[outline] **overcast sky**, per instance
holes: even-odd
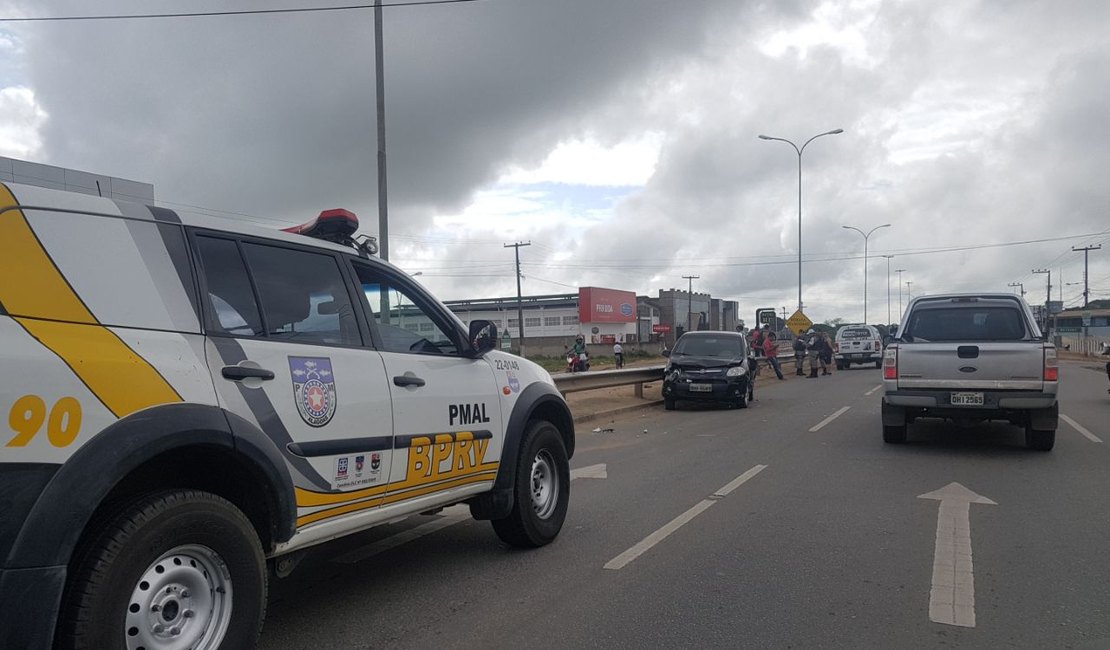
[[[1090,257],[1091,299],[1110,295],[1110,1],[1021,2],[646,0],[482,0],[470,3],[385,9],[384,32],[391,259],[446,299],[515,295],[510,241],[532,241],[521,253],[525,294],[566,293],[578,286],[612,287],[655,296],[660,289],[687,287],[683,275],[698,275],[693,288],[738,301],[749,324],[757,307],[796,308],[798,235],[797,156],[788,144],[757,139],[760,133],[802,142],[819,132],[845,130],[813,141],[803,155],[803,298],[812,319],[863,319],[863,238],[843,224],[866,230],[885,223],[870,239],[869,322],[887,321],[887,259],[918,292],[1009,291],[1008,283],[1023,282],[1030,302],[1044,301],[1045,277],[1033,268],[1052,268],[1053,295],[1081,305],[1083,256],[1071,247],[1103,243]],[[359,213],[365,233],[377,233],[373,12],[353,11],[145,20],[0,23],[0,155],[150,182],[161,204],[286,226],[336,206]],[[318,0],[100,0],[0,0],[0,17],[50,16],[329,6]],[[891,273],[892,320],[897,320],[897,274]]]

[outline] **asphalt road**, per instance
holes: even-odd
[[[488,524],[445,514],[413,518],[320,547],[288,579],[274,580],[261,647],[273,650],[318,648],[835,647],[870,648],[1110,648],[1110,398],[1105,370],[1091,362],[1063,362],[1061,373],[1061,412],[1102,442],[1096,442],[1062,419],[1053,452],[1028,451],[1020,428],[996,424],[966,429],[931,422],[912,425],[907,445],[885,445],[881,440],[879,370],[856,369],[821,378],[768,384],[749,410],[686,409],[668,413],[657,407],[618,418],[611,433],[593,433],[583,426],[572,467],[599,477],[573,480],[569,517],[557,542],[536,551],[510,550],[499,543]],[[931,622],[932,585],[949,568],[937,559],[939,501],[917,497],[955,482],[996,504],[969,504],[969,526],[948,532],[969,537],[974,571],[960,565],[957,581],[965,586],[956,607],[968,610],[967,582],[973,582],[974,627]]]

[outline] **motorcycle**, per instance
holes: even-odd
[[[580,354],[576,354],[573,350],[568,351],[566,359],[567,363],[567,367],[566,372],[571,373],[580,372],[589,370],[589,364],[588,353],[584,352]]]

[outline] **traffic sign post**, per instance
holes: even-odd
[[[794,313],[787,321],[787,327],[796,335],[800,335],[812,327],[813,323],[802,311],[801,309],[797,309]]]

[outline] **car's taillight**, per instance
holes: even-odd
[[[834,350],[834,353],[839,353],[840,351],[840,346],[839,342],[834,342],[833,346]]]
[[[1057,357],[1055,348],[1047,347],[1044,350],[1044,364],[1043,381],[1058,381],[1058,372]]]
[[[896,380],[898,376],[897,363],[897,348],[892,346],[884,352],[883,361],[883,374],[884,380]]]

